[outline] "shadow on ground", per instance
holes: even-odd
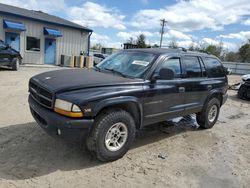
[[[250,99],[242,99],[238,98],[237,93],[233,95],[229,95],[228,98],[236,102],[247,103],[245,104],[250,104]]]
[[[8,179],[12,180],[27,179],[49,174],[58,170],[65,171],[84,169],[93,167],[104,164],[92,157],[85,147],[70,143],[66,143],[61,140],[52,138],[45,133],[42,129],[38,127],[36,123],[32,122],[33,123],[22,124],[5,127],[0,129],[0,178]],[[135,148],[164,139],[183,132],[196,130],[196,123],[192,117],[187,117],[182,119],[178,123],[170,122],[166,122],[159,124],[150,126],[138,132],[135,142],[132,148]]]

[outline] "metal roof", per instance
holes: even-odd
[[[16,16],[24,18],[42,22],[47,23],[73,28],[89,32],[92,32],[92,30],[86,27],[84,27],[75,23],[71,22],[67,20],[56,16],[50,15],[41,11],[30,10],[21,8],[0,3],[0,13],[9,15]]]

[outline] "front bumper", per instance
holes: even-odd
[[[81,141],[85,138],[93,124],[94,120],[92,119],[76,119],[63,116],[56,113],[39,105],[30,95],[29,98],[29,103],[31,112],[33,117],[41,128],[42,128],[50,135],[54,137],[59,137],[69,141],[77,142]]]

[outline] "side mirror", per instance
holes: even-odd
[[[171,69],[166,68],[162,68],[161,70],[160,68],[159,74],[157,74],[153,75],[152,80],[154,81],[159,79],[162,80],[173,80],[174,78],[174,71]]]
[[[162,68],[159,73],[160,79],[167,80],[173,80],[174,78],[174,71],[171,69],[166,68]]]

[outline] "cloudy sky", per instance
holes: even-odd
[[[97,43],[101,43],[106,46],[119,47],[130,37],[134,37],[143,32],[147,38],[147,42],[151,44],[159,44],[160,37],[159,33],[160,29],[160,19],[166,19],[167,21],[163,42],[164,45],[168,45],[170,41],[175,40],[179,46],[188,47],[191,43],[204,45],[211,44],[218,44],[222,41],[226,49],[235,51],[250,38],[250,0],[228,0],[224,1],[218,0],[88,0],[58,0],[54,1],[50,0],[0,0],[0,2],[24,8],[36,10],[41,10],[48,13],[65,18],[79,24],[90,28],[94,30],[92,37],[92,44]]]

